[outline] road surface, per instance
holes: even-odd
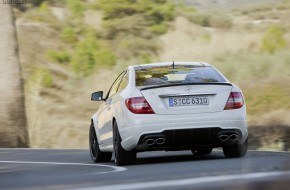
[[[208,156],[193,157],[190,151],[166,152],[155,152],[139,153],[136,165],[121,167],[117,167],[113,161],[99,164],[94,164],[90,159],[88,150],[70,149],[0,149],[0,189],[73,189],[77,190],[82,189],[87,190],[102,189],[106,190],[123,189],[198,189],[229,189],[242,190],[261,189],[265,190],[272,189],[289,189],[290,185],[290,153],[282,152],[275,152],[249,151],[246,157],[234,159],[228,159],[224,157],[221,151],[217,150]]]

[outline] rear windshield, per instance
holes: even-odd
[[[226,82],[223,76],[218,73],[213,67],[198,66],[190,65],[179,65],[174,67],[170,66],[160,66],[156,67],[156,66],[152,67],[148,66],[140,66],[135,68],[136,76],[136,86],[140,86],[163,85],[173,84],[192,83],[199,83]]]

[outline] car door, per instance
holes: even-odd
[[[126,71],[123,71],[116,79],[112,85],[108,93],[102,110],[101,110],[99,114],[99,118],[98,122],[99,122],[98,128],[99,126],[100,140],[99,139],[100,143],[103,147],[109,146],[112,146],[112,122],[113,116],[114,104],[116,101],[117,93],[120,83],[122,79],[126,73]]]

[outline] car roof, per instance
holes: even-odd
[[[157,66],[155,67],[162,66],[173,65],[173,62],[161,62],[157,63],[152,63],[146,64],[136,65],[132,66],[135,68],[140,67]],[[175,65],[185,65],[200,66],[211,66],[210,64],[202,62],[174,62]]]

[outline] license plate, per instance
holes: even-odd
[[[203,105],[209,105],[209,98],[206,96],[196,96],[192,97],[179,97],[169,98],[169,105],[170,107],[185,106]]]

